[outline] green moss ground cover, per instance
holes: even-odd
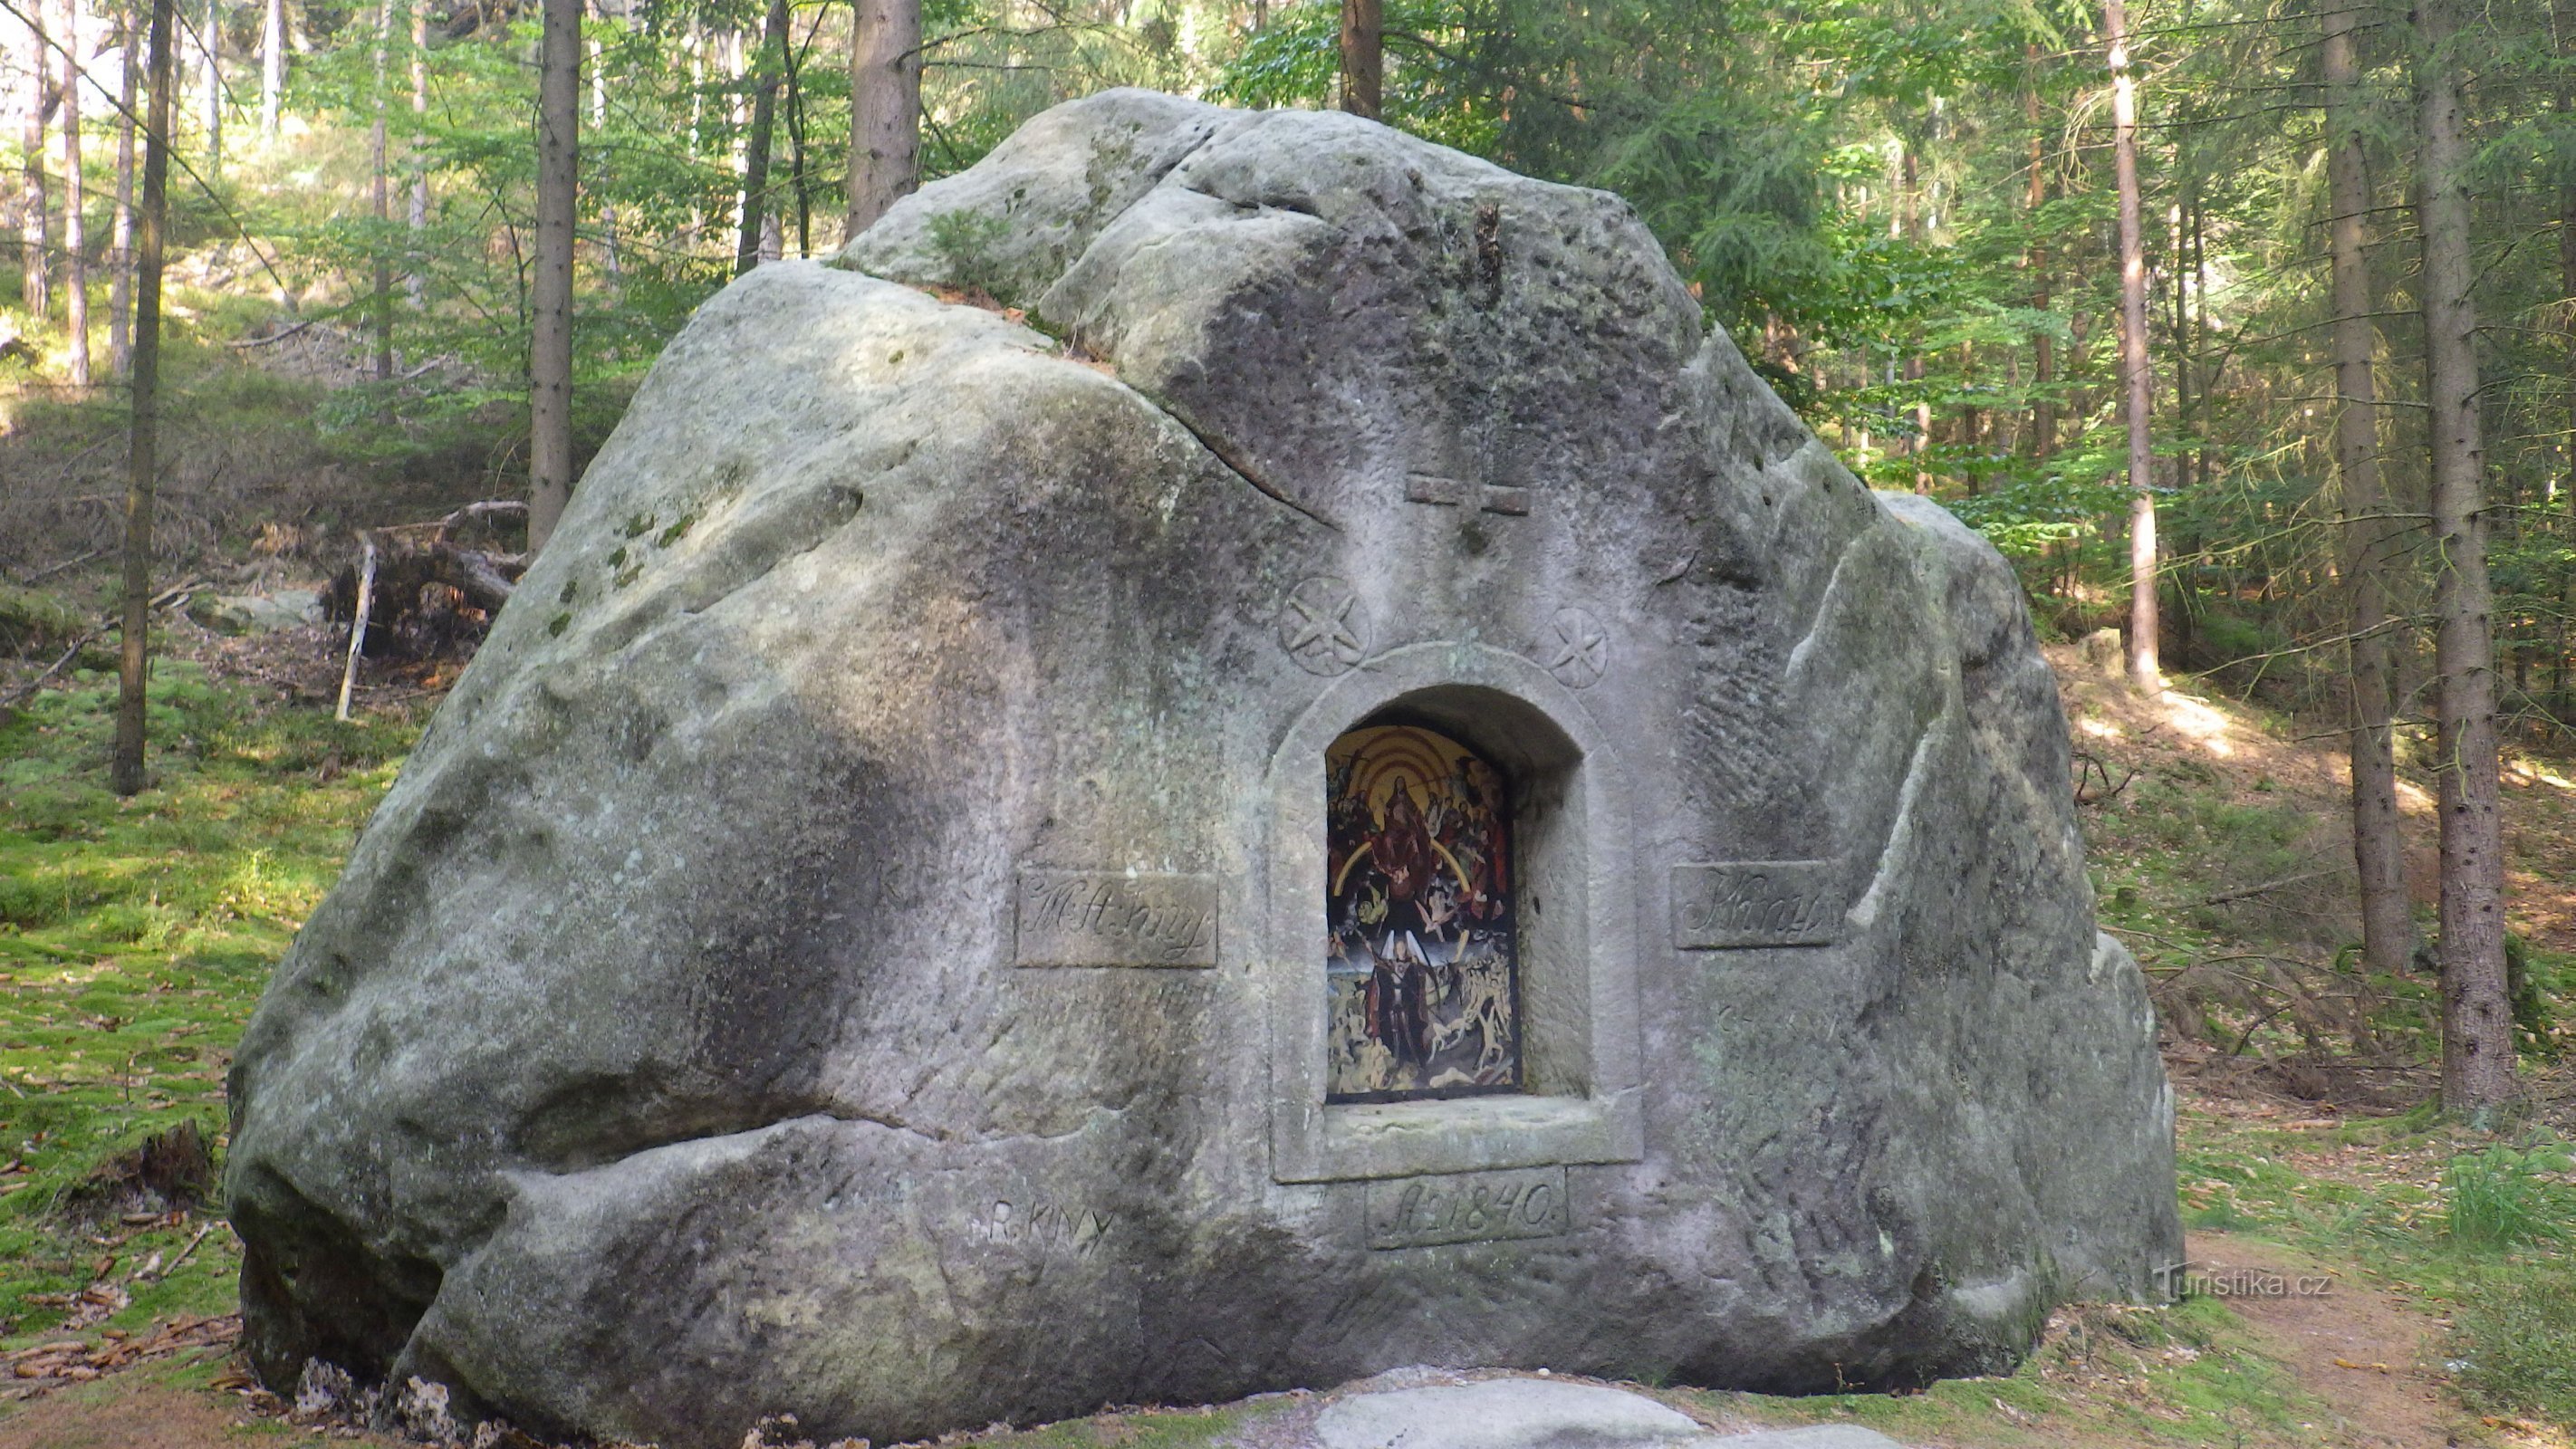
[[[336,874],[356,833],[417,733],[408,718],[344,725],[313,709],[277,706],[246,685],[216,681],[185,660],[157,665],[150,716],[152,789],[119,801],[105,781],[114,701],[113,678],[83,674],[70,689],[45,692],[0,727],[0,1352],[59,1336],[139,1331],[157,1319],[231,1311],[238,1254],[208,1205],[165,1204],[110,1190],[119,1159],[186,1120],[221,1148],[224,1069],[272,966]]]

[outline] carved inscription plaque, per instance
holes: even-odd
[[[1021,966],[1120,966],[1202,968],[1216,965],[1218,886],[1214,876],[1024,869],[1018,877],[1015,962]]]
[[[1670,873],[1675,946],[1687,950],[1823,945],[1834,943],[1845,911],[1838,860],[1678,864]]]
[[[1565,1170],[1562,1166],[1369,1181],[1365,1190],[1369,1247],[1384,1250],[1459,1243],[1558,1236],[1569,1230],[1569,1209]]]

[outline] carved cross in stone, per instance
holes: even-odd
[[[1594,615],[1578,606],[1559,609],[1549,622],[1553,639],[1546,642],[1547,668],[1559,681],[1574,689],[1586,689],[1601,678],[1609,663],[1609,634]]]
[[[1518,486],[1489,484],[1422,473],[1409,473],[1407,477],[1407,499],[1417,503],[1457,507],[1467,511],[1481,511],[1512,516],[1526,516],[1529,512],[1529,489]]]
[[[1308,672],[1330,675],[1355,666],[1367,654],[1366,623],[1359,615],[1357,593],[1344,581],[1333,578],[1314,578],[1303,581],[1287,598],[1279,622],[1279,640],[1287,652]]]

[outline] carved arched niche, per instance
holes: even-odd
[[[1643,1145],[1638,1113],[1637,928],[1626,783],[1603,733],[1570,691],[1525,658],[1474,644],[1428,643],[1392,651],[1335,680],[1293,724],[1270,766],[1272,821],[1260,962],[1271,1029],[1272,1169],[1278,1181],[1317,1181],[1638,1159]],[[1334,961],[1370,954],[1349,928],[1387,922],[1334,921],[1335,874],[1358,868],[1332,851],[1333,754],[1382,730],[1421,730],[1490,770],[1509,851],[1505,900],[1486,902],[1485,931],[1509,922],[1511,1070],[1458,1073],[1466,1033],[1444,1012],[1453,1036],[1431,1071],[1353,1076],[1347,1019],[1336,1042]],[[1396,939],[1379,930],[1375,952],[1392,957],[1448,955]],[[1439,866],[1465,895],[1491,862]],[[1419,937],[1425,906],[1414,902],[1398,912]],[[1417,1027],[1398,1009],[1381,1031]]]

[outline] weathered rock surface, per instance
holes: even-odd
[[[230,635],[271,633],[322,622],[320,595],[314,590],[280,590],[272,594],[228,595],[201,593],[191,598],[186,608],[190,619],[215,632]]]
[[[2141,1295],[2178,1251],[2167,1095],[2139,973],[2091,921],[2057,700],[2008,568],[1933,504],[1864,491],[1700,318],[1645,230],[1616,197],[1537,183],[1341,114],[1240,114],[1124,91],[1052,110],[974,169],[909,198],[834,265],[766,265],[714,298],[669,348],[278,974],[237,1055],[229,1188],[245,1255],[246,1341],[268,1381],[290,1385],[307,1357],[450,1385],[458,1412],[700,1449],[788,1411],[814,1436],[894,1439],[1124,1402],[1201,1402],[1416,1363],[1489,1364],[1783,1390],[1911,1381],[2008,1364],[2061,1297]],[[1521,810],[1530,1094],[1328,1108],[1319,1088],[1322,743],[1389,707],[1442,724],[1508,764]],[[989,282],[1045,332],[910,285]],[[1030,882],[1073,882],[1089,914],[1030,918]]]

